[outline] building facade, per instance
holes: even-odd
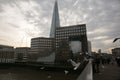
[[[84,24],[80,24],[82,25],[76,25],[64,27],[60,27],[56,28],[56,37],[55,35],[56,43],[55,45],[56,49],[56,61],[63,62],[69,59],[70,58],[71,58],[76,55],[79,55],[80,52],[83,53],[87,52],[88,50],[87,33],[86,35],[86,25]],[[77,48],[70,48],[74,46]],[[74,45],[70,46],[71,42],[72,44]],[[76,50],[71,50],[74,49]],[[78,51],[77,49],[78,47]],[[79,46],[76,46],[77,45]],[[75,52],[76,51],[78,52]]]
[[[113,51],[112,52],[113,56],[118,57],[120,57],[120,48],[115,48],[111,50]]]
[[[14,53],[14,47],[10,46],[2,45],[0,45],[0,63],[14,63],[15,62]]]
[[[57,0],[55,2],[55,3],[53,11],[52,21],[51,24],[50,37],[51,38],[55,38],[55,31],[57,27],[60,27],[60,22],[59,18],[58,5]]]
[[[54,51],[53,47],[53,43],[54,39],[52,38],[39,37],[37,38],[32,38],[31,41],[31,45],[30,56],[31,60],[37,60],[39,56],[40,57],[44,57],[49,55]]]
[[[18,62],[27,62],[28,60],[28,56],[30,49],[29,47],[18,47],[16,48],[15,49],[15,61]]]
[[[92,51],[91,41],[88,41],[88,54],[91,55]]]

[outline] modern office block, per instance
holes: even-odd
[[[36,60],[40,57],[44,57],[52,54],[54,50],[53,47],[54,42],[53,44],[54,39],[52,38],[39,37],[37,38],[32,38],[31,41],[31,51],[30,49],[31,58],[32,60]]]
[[[56,45],[56,61],[62,61],[60,62],[64,61],[68,60],[68,59],[80,54],[81,53],[86,53],[88,50],[87,36],[86,31],[86,25],[84,24],[80,24],[82,25],[76,25],[70,26],[60,27],[56,28],[56,37],[55,35],[56,42],[55,47]],[[71,43],[75,45],[70,46]],[[74,46],[77,48],[70,48]],[[78,51],[76,52],[75,51],[75,50]],[[76,49],[74,50],[71,49]],[[76,46],[77,45],[79,46]],[[78,47],[78,50],[77,49]]]
[[[51,25],[50,36],[50,38],[55,38],[55,31],[57,27],[60,27],[60,22],[59,18],[58,5],[57,0],[55,2],[53,13]]]

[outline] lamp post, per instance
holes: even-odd
[[[119,39],[120,39],[120,38],[116,38],[113,40],[113,43],[117,41]]]

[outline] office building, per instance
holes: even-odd
[[[50,58],[55,58],[55,61],[58,62],[66,62],[68,59],[73,58],[80,58],[79,55],[80,53],[84,53],[84,55],[87,51],[88,53],[88,46],[86,30],[86,26],[85,24],[77,25],[70,26],[60,27],[60,22],[59,18],[58,7],[57,0],[55,2],[53,13],[51,26],[50,37],[50,38],[41,37],[37,38],[35,38],[31,39],[31,45],[30,56],[29,56],[31,60],[36,61],[44,62],[48,60],[53,62],[54,61]],[[52,60],[49,60],[50,59]]]
[[[66,61],[65,62],[70,58],[72,58],[80,54],[81,53],[86,53],[88,50],[87,33],[86,35],[86,25],[84,24],[80,24],[82,25],[76,25],[70,26],[60,27],[56,28],[56,37],[55,35],[56,43],[56,61],[62,62]]]
[[[28,60],[28,56],[30,49],[29,47],[18,47],[16,48],[15,49],[15,61],[18,62],[27,62]]]
[[[92,48],[91,43],[92,42],[88,41],[88,54],[91,55],[92,53]]]
[[[55,45],[54,47],[55,43],[55,33],[56,27],[60,27],[60,23],[58,9],[58,5],[57,0],[55,2],[55,3],[53,11],[52,22],[51,23],[50,38],[41,37],[37,38],[35,38],[31,39],[31,48],[29,56],[30,60],[31,62],[31,60],[34,61],[41,61],[39,62],[43,61],[44,62],[46,61],[49,62],[45,59],[47,59],[52,62],[54,61],[50,58],[55,58]]]
[[[112,49],[112,52],[113,56],[118,57],[120,57],[120,48],[119,47],[117,48]]]
[[[53,13],[51,25],[50,36],[50,38],[55,38],[55,31],[57,27],[60,27],[60,23],[59,16],[58,7],[57,0],[55,2]]]
[[[53,43],[54,39],[53,38],[39,37],[37,38],[32,38],[31,41],[31,45],[30,56],[31,54],[30,58],[35,61],[36,60],[40,57],[44,57],[50,55],[53,51],[54,50],[53,47]]]
[[[0,45],[0,63],[14,63],[15,62],[14,53],[14,47],[5,45]]]

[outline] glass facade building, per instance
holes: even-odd
[[[86,31],[86,25],[84,24],[80,24],[82,25],[76,25],[70,26],[60,27],[56,28],[56,34],[55,38],[56,44],[55,42],[56,52],[56,61],[64,62],[65,61],[69,59],[69,58],[73,58],[73,54],[71,49],[70,48],[70,42],[73,41],[77,41],[81,42],[81,47],[82,47],[80,52],[76,53],[76,55],[80,53],[81,52],[82,53],[86,53],[88,50],[87,36]]]

